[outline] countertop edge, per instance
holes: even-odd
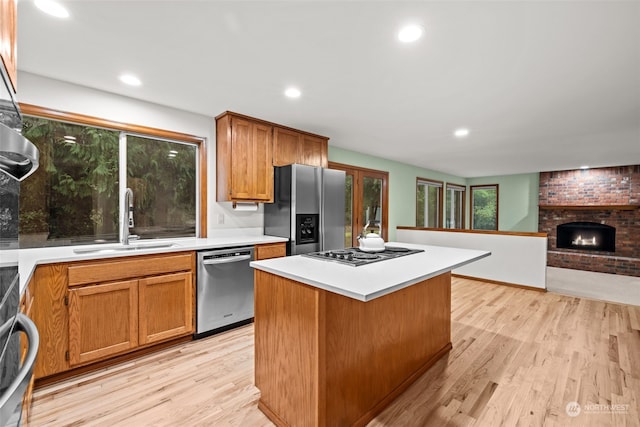
[[[172,247],[140,249],[133,251],[75,254],[73,250],[79,248],[88,248],[95,245],[63,246],[39,248],[17,249],[19,264],[20,286],[20,295],[24,292],[38,265],[116,258],[160,254],[176,253],[212,249],[219,249],[236,246],[288,242],[286,238],[264,235],[259,236],[247,236],[212,238],[161,239],[153,240],[153,242],[169,242],[178,244],[179,246]],[[139,242],[149,242],[145,240]]]
[[[259,261],[254,261],[250,263],[253,268],[283,277],[314,287],[365,302],[372,300],[434,277],[479,260],[491,255],[491,251],[474,251],[480,253],[479,254],[458,262],[454,262],[444,267],[421,274],[416,275],[414,278],[393,284],[383,289],[369,293],[359,293],[324,281],[309,277],[305,277],[280,268],[276,268]],[[365,266],[354,268],[367,268]],[[465,248],[460,250],[467,251]],[[393,262],[393,260],[389,260],[388,262]]]

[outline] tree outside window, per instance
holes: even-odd
[[[119,238],[121,195],[127,186],[134,190],[134,220],[136,227],[131,232],[145,238],[172,237],[196,237],[197,209],[197,168],[198,148],[195,144],[130,134],[122,131],[69,123],[37,117],[25,116],[23,122],[23,135],[34,143],[40,151],[40,168],[24,183],[20,196],[20,247],[61,246],[94,243],[117,242]],[[126,168],[126,182],[120,182],[121,168]],[[124,150],[127,157],[120,157]]]
[[[491,185],[471,186],[472,223],[472,229],[479,230],[498,230],[498,184]]]

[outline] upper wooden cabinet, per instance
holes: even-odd
[[[17,0],[0,0],[0,57],[7,71],[8,76],[15,93],[17,86],[17,61],[16,57],[17,43]]]
[[[273,166],[281,166],[295,163],[321,167],[328,167],[328,138],[231,112],[226,112],[216,117],[217,163],[217,201],[240,201],[273,202]]]
[[[327,167],[328,163],[327,153],[328,149],[328,138],[313,135],[302,132],[280,127],[274,127],[273,148],[273,166],[282,166],[295,163],[321,167]]]
[[[272,135],[272,126],[246,117],[227,112],[216,118],[217,160],[217,201],[246,201],[269,202],[273,201]]]
[[[307,165],[323,167],[324,168],[328,167],[328,158],[327,154],[328,150],[328,139],[323,137],[319,137],[306,134],[303,134],[299,154],[298,163]]]

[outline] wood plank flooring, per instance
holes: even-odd
[[[452,350],[370,423],[368,427],[401,426],[640,426],[640,307],[518,289],[454,277],[452,287]],[[209,338],[184,344],[126,363],[36,390],[30,426],[272,426],[270,422],[257,408],[258,391],[253,385],[253,326],[250,325]]]

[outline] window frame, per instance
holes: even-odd
[[[485,230],[483,229],[476,229],[474,225],[474,199],[473,194],[474,190],[491,189],[495,189],[496,195],[496,228],[490,231],[499,231],[499,184],[483,184],[481,185],[470,185],[470,198],[469,202],[470,208],[470,229],[475,230]]]
[[[428,227],[425,225],[418,225],[418,186],[423,185],[426,187],[434,187],[438,189],[437,212],[437,221],[436,228],[442,228],[443,224],[444,216],[443,217],[444,207],[443,199],[444,191],[444,182],[436,180],[419,177],[416,177],[416,227]],[[425,205],[427,204],[427,200],[426,195],[428,194],[425,190]]]
[[[446,202],[446,195],[449,190],[456,190],[461,192],[461,199],[462,203],[461,210],[461,228],[449,227],[445,227],[448,229],[466,229],[466,195],[467,187],[464,185],[446,182],[445,186],[445,198],[444,202],[445,206],[444,216],[448,215],[449,207]]]
[[[207,238],[207,142],[205,138],[183,133],[171,131],[139,125],[123,123],[81,114],[62,111],[24,103],[19,103],[22,115],[55,120],[75,124],[107,129],[131,135],[161,139],[192,144],[197,146],[198,156],[196,160],[197,175],[196,190],[196,200],[199,205],[195,208],[198,214],[196,220],[196,237]]]

